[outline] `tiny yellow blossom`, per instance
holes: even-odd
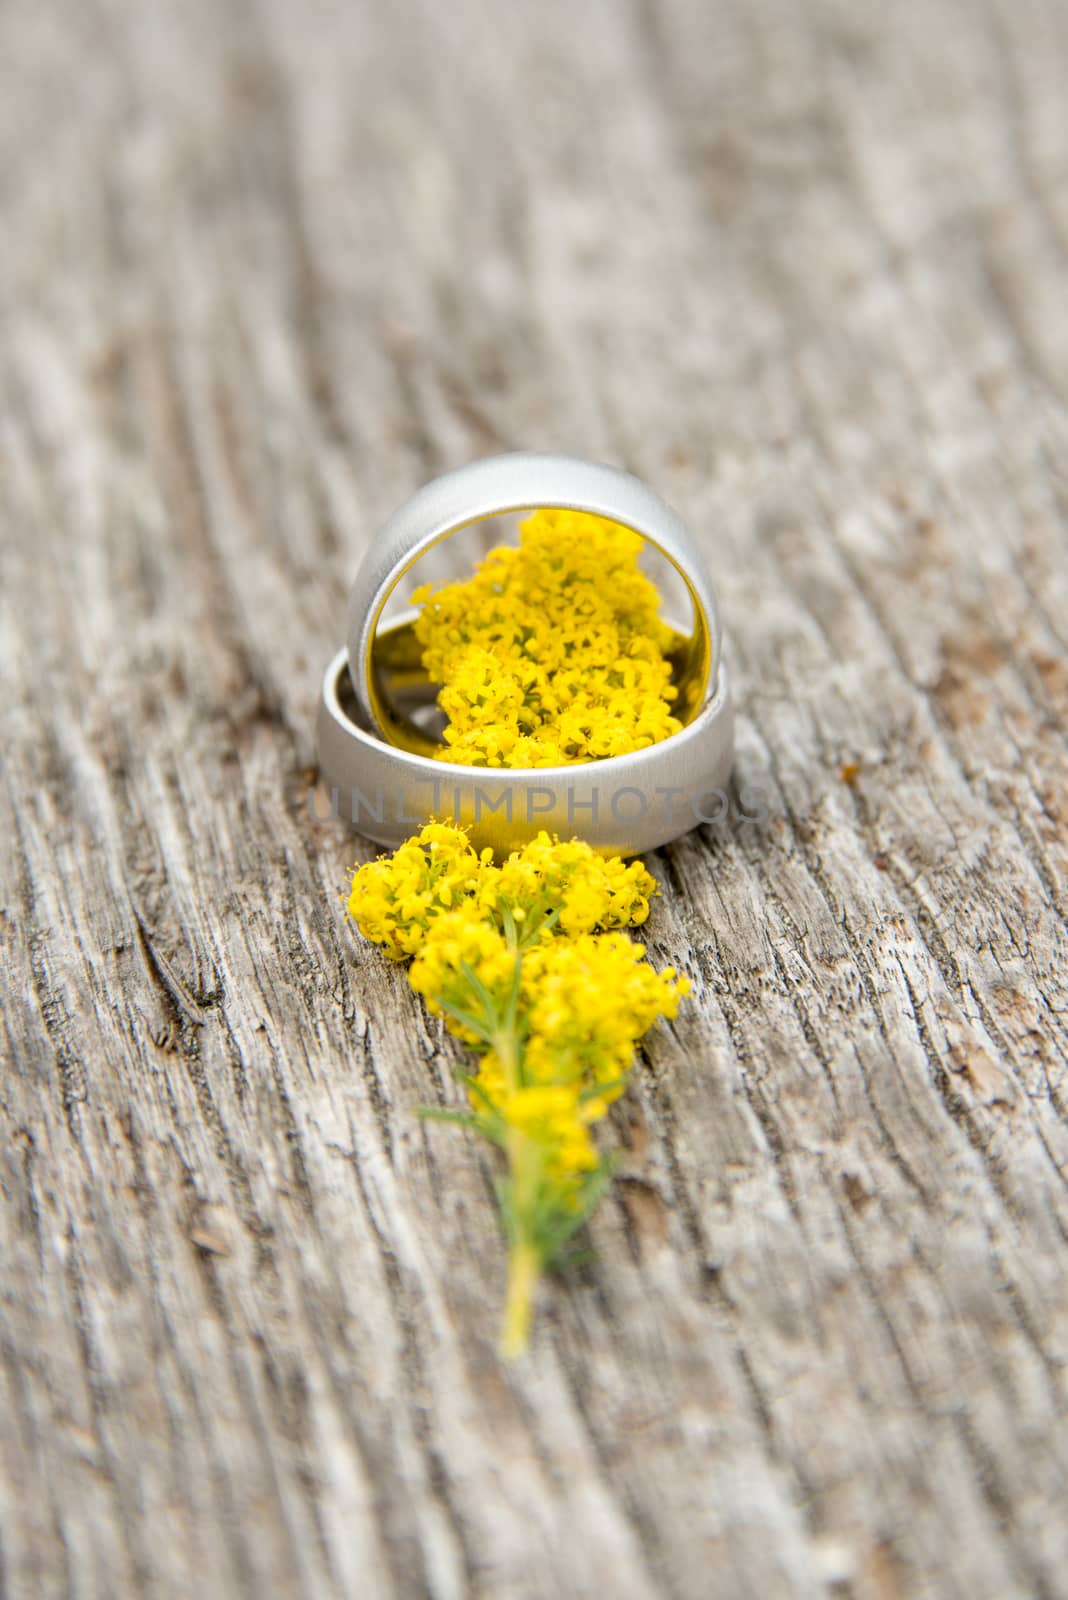
[[[424,997],[431,1013],[446,1016],[449,1029],[474,1045],[480,1036],[462,1019],[466,1014],[480,1021],[488,1003],[473,990],[471,974],[475,974],[495,1010],[502,1006],[514,979],[518,954],[492,920],[488,919],[475,898],[469,899],[458,909],[441,914],[429,929],[409,972],[412,989]]]
[[[472,848],[463,830],[432,822],[388,857],[383,857],[356,870],[347,906],[361,933],[395,959],[411,958],[420,949],[431,921],[472,893],[484,861]]]
[[[642,947],[619,934],[585,935],[531,951],[523,972],[529,1031],[523,1055],[528,1075],[535,1082],[581,1082],[586,1097],[582,1120],[594,1121],[622,1091],[637,1042],[660,1017],[673,1018],[690,984],[669,968],[658,974],[643,958]]]
[[[637,567],[642,541],[634,531],[592,514],[560,509],[540,509],[522,522],[518,545],[493,548],[470,578],[440,587],[420,586],[411,597],[422,609],[414,627],[430,679],[442,685],[438,699],[447,720],[440,760],[488,767],[547,767],[617,756],[649,746],[681,728],[670,708],[677,696],[668,655],[676,636],[658,617],[658,590]]]

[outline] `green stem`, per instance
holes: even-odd
[[[542,1255],[530,1237],[531,1215],[536,1199],[537,1177],[537,1154],[530,1141],[518,1128],[509,1131],[507,1146],[514,1230],[509,1254],[508,1281],[500,1340],[501,1356],[512,1361],[526,1350],[529,1337],[534,1296],[542,1264]],[[513,1092],[522,1087],[523,1077],[521,1044],[515,1020],[515,1002],[518,991],[520,955],[517,947],[515,982],[510,1002],[491,1041],[509,1090]],[[510,915],[506,918],[509,940],[516,949],[515,928]]]
[[[521,1086],[520,1056],[518,1039],[514,1028],[502,1028],[493,1035],[491,1043],[494,1052],[499,1060],[504,1077],[510,1091],[514,1091]]]
[[[513,1245],[509,1257],[508,1283],[500,1341],[500,1353],[505,1360],[513,1360],[524,1352],[528,1343],[534,1294],[540,1272],[540,1258],[536,1249],[529,1243],[520,1242]]]

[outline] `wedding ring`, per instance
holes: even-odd
[[[733,713],[711,581],[700,552],[679,517],[645,484],[618,469],[557,455],[513,454],[485,459],[444,475],[419,490],[388,522],[362,561],[350,597],[348,647],[333,658],[324,677],[319,718],[320,765],[334,806],[363,833],[392,848],[432,817],[466,826],[475,845],[504,853],[544,829],[563,837],[580,836],[600,850],[629,854],[650,850],[722,814],[733,751]],[[693,613],[690,629],[671,658],[681,730],[658,743],[626,755],[556,767],[523,769],[474,767],[433,759],[439,744],[412,710],[432,698],[408,614],[382,627],[383,611],[398,585],[427,551],[463,529],[492,516],[551,507],[592,513],[633,529],[666,559],[682,579]]]

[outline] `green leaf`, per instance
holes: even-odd
[[[482,1004],[485,1017],[485,1026],[491,1031],[495,1031],[499,1025],[497,1007],[495,1002],[476,972],[466,961],[461,961],[460,968],[475,994]]]
[[[591,1173],[582,1188],[579,1207],[572,1211],[553,1206],[539,1221],[538,1238],[547,1264],[557,1266],[565,1264],[560,1260],[560,1250],[588,1221],[613,1177],[618,1161],[610,1156],[603,1159],[597,1168]]]
[[[560,907],[544,915],[530,931],[529,937],[524,942],[529,945],[533,944],[544,931],[553,929],[559,921],[560,913]]]
[[[605,1095],[615,1088],[620,1087],[626,1082],[625,1078],[619,1077],[602,1084],[598,1083],[589,1085],[580,1092],[580,1103],[584,1103],[592,1099]]]
[[[569,1271],[586,1264],[599,1260],[598,1252],[591,1247],[580,1246],[558,1253],[551,1264],[554,1271]]]
[[[500,1020],[501,1025],[514,1035],[516,1031],[516,1021],[518,1001],[520,990],[522,967],[522,956],[517,952],[515,958],[511,983],[504,1004]]]
[[[434,1000],[439,1005],[450,1015],[460,1022],[488,1045],[492,1044],[493,1037],[483,1021],[450,1002],[440,995],[434,995]]]
[[[461,1070],[457,1070],[457,1076],[469,1091],[483,1102],[491,1114],[493,1123],[500,1128],[504,1128],[498,1107],[479,1082],[477,1077],[465,1073]],[[497,1132],[488,1132],[488,1125],[483,1123],[484,1128],[487,1132],[487,1136],[499,1143]]]
[[[433,1106],[422,1106],[416,1108],[416,1114],[422,1119],[454,1123],[479,1131],[479,1121],[474,1113]]]

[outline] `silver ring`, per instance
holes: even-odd
[[[681,519],[645,483],[615,468],[558,455],[516,453],[487,458],[446,474],[425,485],[389,520],[370,548],[358,570],[350,597],[348,616],[349,661],[357,700],[370,726],[390,737],[396,734],[375,672],[374,653],[383,608],[404,576],[430,548],[464,528],[492,516],[549,506],[593,513],[635,530],[666,557],[687,586],[695,613],[690,658],[682,668],[691,691],[689,704],[680,696],[683,720],[698,709],[715,683],[720,651],[719,623],[711,584],[703,559]]]
[[[324,678],[319,719],[320,764],[338,810],[373,840],[393,848],[433,815],[469,827],[473,843],[501,852],[513,848],[542,830],[583,838],[599,849],[629,854],[650,850],[721,814],[733,751],[733,715],[711,582],[699,551],[680,519],[652,490],[635,478],[610,467],[556,455],[512,454],[483,460],[438,478],[417,492],[388,522],[359,567],[349,605],[349,645],[332,659]],[[383,608],[404,576],[428,549],[464,528],[489,517],[542,507],[557,507],[593,513],[632,528],[666,557],[684,581],[693,609],[693,627],[674,664],[683,729],[657,744],[624,756],[551,768],[497,770],[435,761],[434,743],[400,708],[394,690],[414,676],[409,618],[380,629]]]

